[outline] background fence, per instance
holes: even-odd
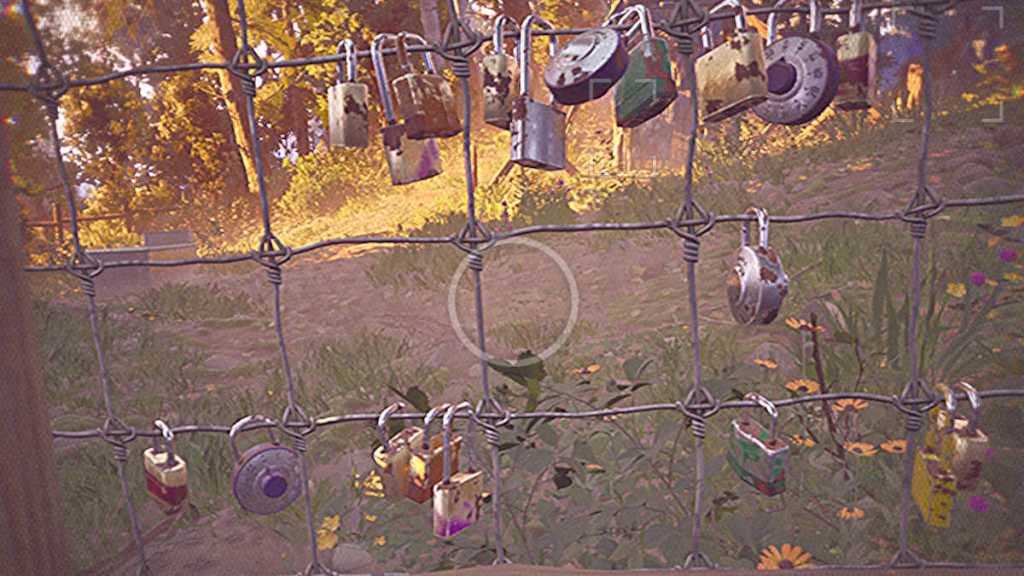
[[[410,50],[429,50],[448,60],[462,87],[464,127],[462,132],[467,200],[465,225],[458,235],[435,237],[364,236],[330,239],[298,247],[285,246],[273,232],[254,106],[258,77],[271,68],[335,64],[345,56],[335,54],[267,63],[250,44],[244,0],[238,1],[241,46],[232,62],[139,67],[90,78],[69,78],[51,63],[27,0],[21,0],[20,10],[33,38],[39,64],[29,85],[0,84],[0,91],[28,91],[45,105],[59,174],[66,198],[73,252],[67,265],[27,267],[28,272],[64,271],[79,279],[86,299],[99,368],[98,377],[107,419],[98,429],[54,432],[54,437],[79,440],[100,438],[110,444],[117,464],[141,573],[148,573],[145,549],[125,470],[129,445],[134,440],[159,436],[159,431],[129,427],[117,417],[102,341],[96,302],[96,278],[108,268],[169,267],[222,264],[252,260],[264,267],[272,290],[274,323],[287,390],[287,402],[277,422],[251,425],[253,430],[274,425],[287,433],[301,456],[310,559],[306,574],[332,573],[320,563],[306,465],[307,438],[321,428],[346,423],[377,421],[378,414],[352,414],[312,417],[297,403],[287,344],[282,331],[281,292],[283,265],[293,258],[335,245],[376,244],[435,244],[455,247],[465,253],[474,279],[477,346],[486,354],[484,312],[482,302],[482,273],[486,251],[504,239],[544,233],[667,230],[681,238],[689,299],[693,383],[684,399],[677,402],[577,412],[509,412],[492,396],[487,359],[481,356],[481,399],[471,419],[480,424],[490,445],[494,548],[497,563],[507,563],[502,537],[502,464],[498,449],[498,429],[508,422],[521,419],[587,419],[661,411],[677,412],[686,418],[694,438],[694,510],[701,510],[705,472],[703,444],[707,419],[721,411],[756,406],[750,401],[720,401],[709,392],[702,380],[696,275],[701,237],[723,222],[750,222],[756,217],[744,214],[715,214],[704,209],[694,197],[693,172],[698,130],[691,133],[679,211],[664,220],[637,222],[531,226],[500,232],[488,231],[476,218],[472,141],[469,55],[489,41],[454,19],[448,25],[443,44]],[[63,162],[58,124],[60,99],[68,90],[149,74],[166,74],[200,69],[226,69],[240,80],[247,103],[247,120],[253,143],[252,155],[258,179],[263,235],[258,247],[248,254],[155,261],[99,261],[87,253],[80,241],[74,186]],[[889,565],[862,568],[908,567],[949,568],[954,566],[921,560],[908,547],[913,459],[924,414],[941,401],[922,378],[917,346],[918,315],[921,305],[921,255],[930,219],[951,208],[1024,202],[1024,194],[985,198],[946,200],[928,186],[928,163],[932,110],[932,90],[929,72],[929,48],[942,13],[964,0],[914,0],[865,4],[865,10],[913,8],[924,49],[923,119],[915,189],[903,211],[884,213],[837,211],[771,216],[775,224],[804,223],[834,218],[880,222],[899,221],[909,225],[913,249],[907,341],[911,375],[899,397],[865,393],[826,393],[775,401],[779,407],[849,398],[857,398],[891,406],[904,415],[906,437],[898,540],[900,549]],[[657,22],[657,30],[673,38],[684,62],[691,98],[692,125],[697,125],[698,99],[693,63],[694,36],[708,21],[732,18],[728,13],[708,17],[693,1],[680,1],[669,19]],[[701,551],[701,513],[694,514],[685,568],[712,568],[716,564]],[[228,433],[229,425],[174,426],[174,434]],[[984,399],[1024,397],[1023,389],[981,390]],[[806,6],[749,9],[750,14],[807,13]],[[534,32],[538,35],[573,35],[583,28]],[[392,417],[404,420],[423,418],[421,413],[399,413]],[[454,1],[448,0],[449,14],[458,14]],[[1024,566],[1003,566],[1005,570],[1024,570]],[[369,58],[369,51],[358,51],[358,58]],[[843,10],[826,10],[825,14],[846,14]]]

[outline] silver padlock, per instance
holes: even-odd
[[[431,178],[442,173],[440,152],[435,139],[414,140],[407,137],[405,125],[398,122],[389,90],[389,83],[382,57],[379,51],[380,43],[387,39],[397,42],[397,36],[393,34],[378,34],[371,44],[371,57],[377,77],[377,83],[384,111],[386,124],[382,129],[383,144],[392,184],[403,185]]]
[[[502,13],[496,18],[493,39],[493,53],[484,56],[481,64],[483,75],[483,100],[484,120],[487,124],[507,130],[510,128],[512,108],[516,95],[513,89],[513,63],[517,61],[519,50],[517,45],[511,58],[504,50],[504,35],[505,27],[510,24],[519,33],[518,25]]]
[[[550,23],[538,16],[531,14],[525,18],[521,26],[519,48],[520,94],[513,105],[511,127],[511,161],[526,167],[547,170],[561,170],[565,168],[566,152],[565,114],[553,106],[540,103],[531,99],[529,79],[531,59],[532,28],[535,22],[549,29],[553,29]],[[555,36],[549,36],[550,51],[553,56],[557,50],[557,41]]]
[[[301,456],[293,449],[280,444],[271,427],[267,429],[272,442],[258,444],[241,453],[236,445],[236,436],[247,425],[254,422],[264,422],[275,424],[272,420],[260,415],[244,417],[234,424],[229,431],[229,442],[236,460],[232,476],[233,494],[242,508],[255,514],[266,515],[277,513],[285,509],[302,494]]]
[[[339,43],[338,52],[344,49],[346,74],[342,74],[342,62],[337,63],[337,84],[328,88],[328,120],[329,142],[331,146],[356,147],[367,147],[369,138],[367,100],[368,88],[366,84],[356,82],[356,71],[355,44],[350,38]]]
[[[736,263],[727,280],[727,293],[730,309],[735,320],[742,324],[769,324],[775,319],[788,292],[788,278],[783,270],[781,261],[776,253],[768,244],[768,217],[765,211],[759,208],[749,208],[746,214],[756,214],[759,226],[759,243],[755,246],[750,246],[750,221],[744,221],[742,225],[741,246],[735,255]]]

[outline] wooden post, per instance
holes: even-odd
[[[0,279],[0,362],[0,388],[5,399],[0,404],[0,527],[0,555],[3,574],[24,574],[62,576],[73,573],[67,547],[62,505],[59,493],[49,417],[44,395],[29,296],[22,269],[24,264],[22,240],[19,227],[20,214],[15,201],[9,169],[7,130],[0,126]]]

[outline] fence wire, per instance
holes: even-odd
[[[28,272],[65,271],[79,279],[86,299],[106,417],[100,429],[52,432],[54,437],[77,440],[100,438],[112,445],[141,574],[151,574],[125,470],[129,444],[137,438],[156,437],[162,433],[128,426],[116,416],[97,312],[95,280],[106,268],[214,265],[254,260],[265,268],[273,293],[273,317],[287,390],[287,402],[280,419],[251,424],[247,429],[277,427],[286,433],[301,456],[301,473],[311,558],[304,574],[335,574],[319,562],[309,484],[306,438],[318,429],[344,423],[375,422],[380,414],[350,414],[310,418],[295,399],[294,381],[283,330],[280,295],[284,266],[291,258],[333,246],[363,244],[450,244],[467,253],[473,275],[478,348],[486,352],[482,278],[485,251],[499,240],[542,233],[667,230],[681,238],[687,278],[694,380],[683,401],[574,412],[514,412],[503,407],[491,393],[486,353],[481,356],[482,399],[467,417],[482,427],[491,449],[495,563],[507,563],[502,536],[501,463],[498,451],[499,428],[516,419],[593,419],[671,410],[684,416],[694,437],[694,510],[701,510],[705,479],[703,442],[707,419],[721,411],[755,407],[755,401],[718,401],[703,384],[696,275],[701,237],[721,222],[747,222],[757,218],[750,214],[718,215],[704,209],[693,196],[697,129],[690,131],[682,202],[673,218],[647,222],[528,226],[496,234],[486,229],[476,217],[471,130],[472,107],[469,56],[492,39],[473,32],[460,17],[450,20],[442,43],[407,48],[413,52],[430,51],[448,60],[463,89],[463,149],[467,196],[466,224],[458,235],[431,237],[361,236],[328,239],[292,249],[274,236],[255,113],[256,78],[275,68],[335,64],[346,56],[337,54],[273,62],[263,60],[249,42],[244,0],[236,2],[241,45],[231,62],[141,66],[90,78],[68,79],[50,59],[27,0],[20,0],[21,13],[32,38],[39,65],[28,84],[0,84],[0,91],[28,91],[45,105],[58,172],[68,207],[74,252],[65,266],[28,266]],[[58,126],[60,98],[70,90],[138,76],[224,68],[239,79],[245,98],[260,200],[263,236],[252,253],[154,262],[128,260],[102,263],[81,247],[74,188],[64,162]],[[930,64],[931,47],[941,14],[968,0],[899,0],[864,4],[864,10],[891,10],[907,8],[917,17],[917,33],[923,44],[923,118],[915,193],[902,211],[890,212],[831,211],[770,217],[773,223],[803,223],[828,219],[905,222],[909,225],[913,248],[908,327],[910,378],[899,396],[864,393],[825,393],[774,401],[777,407],[850,398],[891,406],[904,415],[907,447],[904,455],[898,551],[888,564],[830,566],[866,570],[899,567],[991,567],[1024,569],[1024,565],[961,564],[924,561],[909,549],[910,486],[916,441],[926,412],[942,401],[921,377],[921,367],[915,343],[921,298],[921,253],[929,220],[946,209],[1024,202],[1024,194],[984,198],[945,200],[928,186],[928,157],[933,109]],[[692,0],[679,0],[669,20],[658,21],[654,27],[675,40],[689,83],[692,126],[698,126],[698,97],[694,66],[694,34],[711,21],[733,18],[731,14],[709,15]],[[690,550],[683,568],[717,568],[701,550],[701,513],[693,514]],[[173,427],[174,434],[207,433],[228,434],[230,426],[204,424]],[[1017,387],[979,391],[982,398],[1024,398],[1024,382],[1015,382]],[[767,7],[747,9],[748,14],[807,13],[807,7]],[[536,30],[535,35],[575,35],[589,29]],[[392,418],[406,420],[423,418],[422,413],[397,413]],[[447,0],[449,14],[459,15],[454,0]],[[847,9],[828,9],[823,14],[847,15]],[[355,56],[368,59],[370,51],[357,51]]]

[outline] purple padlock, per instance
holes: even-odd
[[[243,453],[238,450],[235,437],[248,424],[258,421],[274,424],[273,420],[257,415],[243,418],[234,424],[229,433],[229,441],[236,458],[232,479],[233,493],[242,508],[255,514],[268,515],[282,511],[301,495],[301,459],[299,454],[291,448],[280,444],[272,428],[267,428],[271,442],[254,445]]]

